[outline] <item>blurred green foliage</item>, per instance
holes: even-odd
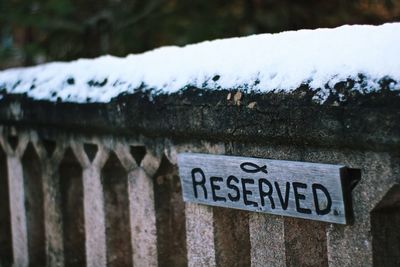
[[[130,53],[137,53],[165,45],[182,45],[212,39],[304,28],[333,27],[345,24],[367,23],[374,24],[400,20],[400,0],[379,1],[375,0],[331,0],[327,1],[315,0],[230,0],[209,1],[201,0],[49,0],[0,0],[0,68],[22,65],[31,65],[46,61],[63,60],[70,60],[82,57],[94,57],[104,54],[123,56]]]

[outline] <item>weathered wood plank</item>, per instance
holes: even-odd
[[[204,154],[190,153],[180,153],[177,157],[183,192],[184,201],[214,206],[218,206],[302,218],[341,224],[348,224],[351,219],[351,212],[348,205],[349,198],[347,195],[349,191],[347,186],[348,182],[344,176],[346,167],[341,165],[337,165],[265,159]]]

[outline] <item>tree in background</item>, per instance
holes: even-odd
[[[0,0],[0,69],[13,66],[38,64],[47,61],[76,59],[82,57],[94,57],[104,54],[110,54],[118,56],[141,52],[165,45],[183,45],[211,39],[232,37],[260,33],[268,33],[305,28],[333,27],[345,24],[377,24],[400,20],[400,0],[357,0],[353,1],[341,0],[322,1],[318,0],[223,0],[215,1],[193,0],[80,0]]]

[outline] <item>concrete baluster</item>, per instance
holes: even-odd
[[[103,189],[101,181],[101,170],[108,157],[108,151],[100,144],[98,144],[98,150],[92,162],[89,159],[84,150],[83,145],[75,141],[72,141],[71,146],[78,160],[81,164],[83,169],[84,204],[85,232],[86,230],[86,257],[87,267],[97,267],[106,266],[106,247],[105,224],[104,202]]]
[[[60,185],[58,169],[60,163],[63,157],[65,150],[64,142],[59,140],[55,141],[45,140],[39,140],[35,134],[33,137],[33,143],[41,161],[42,173],[44,204],[45,238],[46,248],[46,258],[47,266],[51,266],[64,267],[64,251],[63,236],[62,215],[60,199]]]
[[[129,204],[130,212],[131,236],[133,255],[133,260],[134,266],[157,266],[157,240],[156,219],[154,197],[154,192],[152,176],[157,168],[160,162],[159,158],[151,155],[151,153],[146,153],[141,162],[137,162],[132,156],[129,150],[129,145],[122,144],[118,144],[115,151],[128,173]],[[144,166],[152,166],[145,169],[137,164]]]
[[[0,141],[7,156],[8,179],[10,202],[11,220],[12,242],[14,260],[14,266],[23,267],[27,267],[29,264],[28,245],[27,226],[26,217],[25,200],[24,185],[23,170],[21,160],[21,158],[29,140],[27,135],[23,135],[17,136],[16,134],[11,136],[18,142],[14,150],[7,140],[8,136],[6,135],[1,136]]]

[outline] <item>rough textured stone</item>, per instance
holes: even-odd
[[[379,246],[391,247],[393,240],[376,238],[377,233],[387,233],[378,227],[383,218],[391,218],[397,223],[397,213],[376,214],[377,209],[391,188],[400,183],[400,97],[388,90],[366,95],[348,95],[344,103],[331,98],[323,105],[315,104],[305,88],[300,88],[292,94],[242,95],[240,106],[225,99],[229,91],[208,92],[189,89],[181,94],[152,98],[143,93],[120,97],[107,104],[93,104],[51,103],[43,101],[34,101],[23,96],[5,96],[0,101],[1,142],[7,155],[14,258],[17,266],[26,266],[28,262],[26,223],[23,190],[21,183],[21,156],[27,141],[24,131],[34,131],[38,135],[29,142],[54,140],[63,147],[58,158],[42,156],[49,151],[35,144],[41,162],[44,186],[45,224],[48,264],[62,266],[63,258],[68,265],[68,255],[77,254],[77,260],[82,263],[98,254],[99,265],[104,265],[104,241],[93,242],[96,231],[86,228],[92,225],[87,219],[83,225],[83,210],[80,206],[81,197],[94,200],[90,207],[101,209],[101,185],[88,183],[101,172],[102,165],[89,172],[93,162],[86,162],[82,146],[87,143],[103,144],[108,150],[115,152],[130,180],[130,202],[141,203],[131,207],[129,215],[134,264],[169,266],[232,266],[236,265],[271,266],[371,266],[385,262]],[[345,226],[319,223],[270,215],[244,212],[183,203],[176,163],[176,153],[184,151],[234,155],[346,165],[361,170],[361,180],[353,191],[354,224]],[[60,169],[60,161],[71,142],[79,144],[81,150],[75,159],[61,163],[64,167]],[[140,163],[128,155],[130,145],[146,147],[146,154]],[[57,207],[57,198],[67,199],[68,194],[77,198],[75,202],[67,203],[65,207]],[[152,218],[155,212],[155,220],[136,234],[136,226],[143,224],[144,217]],[[89,248],[100,253],[85,252],[85,237],[98,247]],[[101,212],[92,211],[94,225],[101,225]],[[79,165],[84,166],[85,191],[81,192],[81,170]],[[154,186],[154,213],[151,209],[151,182]],[[12,144],[7,141],[9,136],[17,137]],[[144,194],[136,197],[131,193],[139,191]],[[398,228],[389,225],[390,229],[397,234]],[[123,147],[125,152],[119,152],[118,144]],[[87,234],[79,237],[81,231]],[[77,216],[71,216],[73,210]],[[74,233],[70,239],[68,233]],[[154,230],[157,235],[156,244]]]
[[[104,199],[105,221],[105,229],[107,252],[107,266],[113,267],[122,266],[132,266],[132,245],[131,234],[133,229],[131,229],[130,220],[129,183],[128,172],[124,169],[120,161],[114,152],[110,152],[107,160],[101,171],[101,179],[103,187]]]
[[[128,173],[129,181],[129,192],[130,200],[131,222],[132,235],[133,261],[135,266],[157,266],[157,248],[156,217],[154,203],[154,195],[153,182],[151,178],[147,176],[143,169],[140,168]]]
[[[61,267],[64,266],[64,252],[62,238],[61,212],[59,199],[60,201],[59,184],[59,178],[56,171],[52,166],[57,166],[57,164],[50,164],[46,166],[44,173],[44,192],[46,192],[45,197],[44,203],[45,211],[45,231],[47,235],[46,240],[47,261],[49,265],[53,266],[57,266]]]
[[[185,207],[186,217],[187,240],[188,260],[188,266],[192,267],[199,266],[216,266],[216,260],[214,240],[213,213],[213,207],[189,203],[186,203],[186,209]]]
[[[84,152],[83,147],[73,142],[73,148],[76,155],[83,168],[82,181],[83,179],[85,223],[86,237],[86,250],[87,256],[86,263],[88,267],[97,267],[106,266],[106,245],[104,203],[103,190],[100,171],[105,162],[107,155],[104,153],[95,159],[96,162],[92,164]]]
[[[58,103],[31,100],[23,96],[5,95],[0,102],[0,122],[4,124],[15,124],[35,127],[43,125],[60,129],[91,133],[135,134],[140,133],[153,137],[179,138],[227,142],[234,141],[257,142],[261,144],[289,144],[306,146],[310,145],[341,148],[346,147],[379,150],[399,150],[400,112],[400,98],[396,92],[384,91],[362,95],[349,93],[346,101],[338,102],[334,97],[321,105],[313,102],[309,89],[301,87],[291,94],[276,93],[244,95],[239,106],[226,99],[229,90],[213,91],[189,89],[181,94],[165,95],[154,97],[141,93],[120,97],[107,104],[88,104]],[[253,109],[246,106],[251,102],[258,103]]]
[[[13,264],[16,266],[26,267],[29,265],[28,244],[28,237],[26,215],[23,169],[21,161],[22,154],[26,147],[28,140],[24,135],[14,148],[9,144],[7,139],[8,135],[6,133],[0,140],[1,143],[7,155],[8,183],[9,188],[11,219],[12,242],[13,256]],[[10,130],[13,131],[12,127]]]
[[[86,244],[87,262],[87,266],[105,266],[106,259],[105,238],[105,230],[104,219],[103,200],[99,171],[92,168],[83,170],[84,192],[85,225],[90,226],[86,228]]]
[[[8,186],[8,180],[7,161],[6,156],[2,148],[0,146],[0,265],[7,267],[11,266],[13,258],[12,245],[11,222],[10,208],[10,200]]]
[[[187,256],[185,204],[183,201],[177,167],[174,165],[164,156],[161,160],[159,168],[154,176],[154,191],[156,215],[157,235],[157,257],[159,266],[187,266]]]
[[[45,156],[45,151],[38,149],[39,155],[41,155],[41,163],[43,171],[43,181],[44,203],[44,209],[45,223],[47,264],[50,266],[64,267],[64,255],[62,225],[61,220],[62,222],[61,204],[60,202],[61,196],[60,196],[59,179],[57,168],[61,160],[62,154],[59,147],[51,159]]]
[[[400,253],[399,255],[400,247],[400,232],[398,228],[400,224],[400,184],[395,184],[389,191],[381,201],[374,209],[371,214],[371,230],[373,237],[372,241],[373,253],[373,260],[374,266],[400,266]]]
[[[352,226],[329,225],[327,233],[328,251],[328,257],[330,266],[373,266],[372,240],[370,220],[370,213],[394,183],[399,183],[398,171],[400,162],[388,153],[379,153],[359,151],[313,151],[306,154],[305,160],[313,160],[333,162],[340,162],[354,168],[360,168],[362,175],[361,180],[353,191],[353,205],[355,221]]]
[[[213,213],[214,217],[214,226],[216,262],[217,266],[222,266],[231,267],[238,266],[236,267],[245,266],[250,266],[250,245],[248,212],[231,209],[214,207]]]
[[[300,266],[321,266],[319,267],[328,266],[326,239],[326,223],[310,221],[294,218],[284,218],[285,236],[286,258],[287,266]]]
[[[45,241],[44,210],[43,174],[39,158],[31,142],[29,143],[22,157],[23,176],[24,186],[27,230],[28,242],[28,253],[30,266],[43,266],[46,264]]]
[[[372,261],[373,255],[371,243],[371,239],[370,212],[384,196],[389,189],[396,183],[399,183],[399,166],[400,162],[396,153],[384,152],[361,151],[346,149],[330,149],[313,146],[304,147],[288,146],[261,146],[253,144],[234,143],[230,145],[237,155],[250,155],[276,159],[298,160],[322,163],[342,164],[354,168],[360,168],[362,175],[361,181],[355,188],[353,192],[353,205],[355,220],[354,225],[348,226],[344,226],[332,224],[327,225],[327,246],[329,266],[373,266]],[[296,227],[298,229],[303,229],[303,227],[299,221]],[[296,258],[296,250],[294,255],[286,255],[286,257]],[[284,227],[294,227],[289,224]],[[302,264],[297,261],[297,265]],[[305,221],[303,223],[306,224],[309,222]]]
[[[66,148],[63,158],[58,167],[60,182],[62,221],[63,231],[62,229],[63,238],[64,256],[65,266],[82,266],[86,265],[86,251],[85,247],[86,233],[86,227],[91,227],[86,225],[85,226],[84,209],[84,193],[82,177],[82,168],[80,164],[70,148]]]
[[[188,266],[217,266],[217,250],[216,243],[219,243],[218,236],[215,231],[215,222],[214,211],[212,207],[190,203],[185,203],[186,229],[187,256],[188,260]],[[184,144],[181,143],[175,144],[174,151],[173,162],[176,162],[176,152],[224,153],[225,149],[224,144],[204,142],[193,142]]]
[[[284,225],[283,217],[279,216],[257,213],[253,213],[249,215],[250,240],[251,244],[251,267],[257,267],[270,266],[283,267],[287,266],[286,263]]]
[[[251,253],[251,266],[287,266],[286,258],[285,233],[285,222],[283,217],[274,215],[251,213],[249,216],[250,220],[249,225],[250,231]],[[282,159],[294,158],[295,159],[300,157],[300,153],[296,148],[281,146],[278,148],[266,146],[259,146],[255,144],[244,144],[233,142],[226,144],[226,149],[230,154],[256,157]]]
[[[11,221],[13,241],[13,251],[14,263],[16,266],[27,267],[29,263],[28,254],[28,241],[26,225],[26,215],[24,201],[25,201],[24,196],[23,180],[22,167],[19,157],[12,156],[7,158],[7,161],[9,173],[9,184],[11,200],[10,201],[11,217]]]

